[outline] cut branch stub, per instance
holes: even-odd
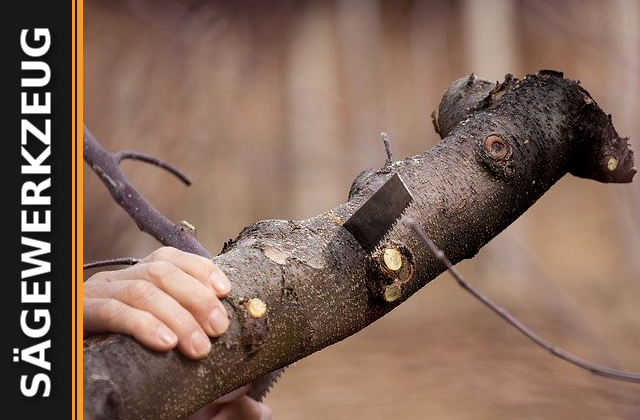
[[[138,344],[133,338],[116,334],[84,340],[84,406],[92,417],[101,418],[100,407],[109,406],[110,419],[180,419],[219,397],[250,382],[346,338],[385,315],[445,270],[444,264],[426,249],[410,228],[399,222],[384,237],[381,249],[394,247],[411,262],[413,272],[406,281],[398,277],[406,263],[402,257],[399,270],[394,255],[375,259],[391,276],[381,300],[371,298],[372,260],[339,221],[348,219],[392,173],[400,174],[415,200],[404,213],[416,221],[453,264],[476,255],[477,251],[522,214],[567,172],[605,182],[630,182],[634,175],[633,156],[625,140],[619,138],[609,119],[581,87],[558,72],[545,71],[518,80],[510,76],[497,86],[474,76],[460,79],[446,90],[435,123],[444,139],[425,153],[362,174],[352,186],[348,201],[318,216],[303,221],[267,220],[248,226],[213,259],[235,286],[224,301],[231,318],[228,333],[214,340],[210,356],[198,362],[185,359],[179,352],[155,353]],[[244,306],[240,307],[240,297],[259,297],[269,309],[262,318],[251,317]],[[115,390],[95,392],[93,378],[109,378],[99,383]],[[266,329],[247,329],[246,320],[264,322]]]
[[[371,256],[370,263],[372,271],[368,279],[368,286],[372,297],[391,303],[401,298],[402,292],[415,277],[415,266],[411,252],[405,245],[395,242],[387,242],[381,244]]]
[[[247,353],[252,354],[259,350],[261,346],[265,343],[267,335],[269,331],[268,318],[266,315],[267,311],[267,304],[259,298],[251,298],[244,303],[243,307],[246,312],[242,317],[242,331],[241,335],[243,344]]]
[[[585,109],[576,133],[576,138],[585,143],[585,147],[581,149],[575,164],[571,166],[570,171],[573,175],[603,182],[626,183],[631,182],[637,170],[634,166],[634,158],[633,151],[629,150],[628,137],[621,138],[613,127],[611,115],[605,115],[598,107],[593,100],[585,101]],[[598,128],[602,131],[596,133],[592,132]]]

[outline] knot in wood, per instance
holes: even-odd
[[[383,261],[386,268],[392,271],[398,271],[402,266],[402,255],[398,249],[394,248],[388,248],[383,251]]]
[[[384,301],[389,302],[393,302],[397,300],[401,297],[402,293],[402,291],[401,287],[397,284],[392,284],[384,287],[383,290],[382,297]]]
[[[267,306],[265,302],[259,298],[243,299],[239,301],[240,307],[244,309],[240,314],[241,329],[242,329],[241,341],[247,353],[251,355],[257,352],[263,345],[266,339],[269,329],[267,311]]]
[[[267,310],[267,306],[261,299],[257,298],[251,298],[247,303],[247,310],[252,318],[260,318],[265,315]]]
[[[402,295],[403,291],[409,283],[413,281],[415,277],[415,269],[414,256],[406,246],[397,242],[394,241],[381,244],[371,256],[370,268],[371,266],[370,275],[368,281],[368,288],[371,295],[386,302],[392,302],[398,300]]]
[[[613,156],[608,156],[606,159],[606,166],[608,171],[612,171],[611,172],[616,170],[618,166],[618,159],[617,159]]]
[[[484,163],[497,175],[502,178],[512,178],[515,174],[515,167],[512,159],[513,153],[511,142],[503,136],[496,134],[490,134],[483,139],[480,143],[479,159]]]
[[[504,159],[510,150],[507,144],[503,138],[497,135],[489,135],[485,140],[485,149],[489,156],[497,160]]]

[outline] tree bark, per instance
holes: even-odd
[[[96,419],[180,419],[228,392],[346,338],[388,313],[446,269],[422,244],[400,218],[373,254],[369,256],[341,224],[393,174],[399,173],[416,199],[404,213],[417,221],[453,263],[475,256],[478,250],[520,216],[566,173],[603,182],[631,182],[636,171],[626,139],[619,137],[611,121],[585,89],[556,71],[544,70],[519,80],[507,75],[503,83],[491,83],[472,75],[454,81],[444,93],[434,124],[443,140],[426,152],[361,174],[352,184],[347,202],[308,220],[264,220],[248,226],[213,259],[230,278],[234,289],[224,301],[232,322],[228,332],[214,341],[210,355],[202,361],[191,361],[176,351],[161,354],[147,349],[128,336],[111,334],[86,338],[84,345],[84,409],[87,416]],[[401,269],[393,270],[384,262],[383,251],[391,247],[401,253]],[[255,298],[266,304],[266,314],[256,313]],[[384,294],[392,284],[399,295],[395,301]]]

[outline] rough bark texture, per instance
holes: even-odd
[[[455,81],[445,92],[434,125],[443,140],[427,152],[401,161],[389,163],[379,170],[363,172],[353,183],[347,202],[306,221],[264,220],[247,227],[213,259],[233,281],[233,292],[224,300],[231,317],[231,326],[227,334],[215,340],[211,353],[204,361],[191,361],[177,352],[159,353],[148,350],[129,337],[117,334],[97,336],[84,341],[84,407],[87,417],[117,419],[180,419],[218,397],[272,371],[285,366],[348,337],[390,312],[445,269],[401,220],[388,233],[378,250],[393,247],[402,253],[402,270],[389,271],[377,254],[367,255],[342,224],[359,206],[395,172],[401,175],[416,200],[404,212],[418,222],[453,263],[475,256],[478,250],[515,220],[567,172],[603,182],[630,182],[634,174],[633,157],[625,139],[618,136],[609,118],[582,87],[554,71],[542,71],[519,80],[508,75],[501,84],[490,83],[472,75]],[[250,316],[246,302],[257,297],[267,304],[267,313],[258,319]],[[402,296],[391,303],[382,298],[386,285],[398,285]]]

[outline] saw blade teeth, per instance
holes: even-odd
[[[346,221],[343,225],[359,243],[366,253],[371,254],[398,220],[399,217],[414,200],[411,194],[399,173],[393,173]]]
[[[283,373],[290,365],[289,365],[269,373],[261,378],[257,379],[252,382],[252,386],[251,390],[246,394],[260,403],[272,388]]]

